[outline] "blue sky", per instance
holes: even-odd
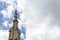
[[[7,3],[2,1],[0,1],[0,11],[5,10],[6,10],[7,6]],[[0,24],[0,29],[5,29],[5,28],[2,23],[5,21],[3,17],[3,15],[4,14],[0,13],[0,22],[1,26]]]
[[[0,9],[0,39],[3,40],[8,40],[9,29],[11,28],[13,23],[12,24],[13,19],[14,9],[15,5],[13,5],[16,3],[18,11],[18,19],[19,23],[18,26],[21,31],[21,37],[22,39],[20,40],[24,39],[25,40],[60,40],[60,0],[15,0],[15,2],[14,4],[14,0],[0,0],[0,6],[1,4]]]

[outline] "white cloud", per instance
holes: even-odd
[[[26,39],[25,40],[59,40],[60,34],[59,34],[60,32],[59,32],[60,30],[58,31],[58,29],[60,29],[59,26],[56,26],[56,25],[54,26],[49,25],[51,21],[52,18],[52,15],[53,13],[49,11],[50,9],[48,7],[49,7],[49,5],[48,5],[48,1],[49,3],[52,2],[52,1],[49,2],[49,0],[45,0],[45,1],[43,0],[41,1],[41,0],[26,0],[26,2],[27,3],[26,6],[24,8],[25,10],[23,11],[23,14],[22,14],[23,16],[20,18],[24,21],[26,20],[26,23],[25,23],[26,24]],[[48,8],[49,10],[47,10]],[[57,36],[55,34],[57,34]],[[54,27],[52,28],[52,27]],[[48,6],[47,5],[48,5]],[[51,6],[51,5],[50,6]],[[47,10],[47,11],[46,10]],[[50,14],[51,13],[51,14]],[[54,22],[55,23],[55,22]],[[55,28],[54,28],[55,27]],[[55,32],[54,31],[55,31]]]
[[[14,23],[9,23],[8,21],[4,21],[3,23],[4,27],[9,27],[7,26],[12,27],[12,24]]]
[[[60,31],[60,29],[58,25],[56,26],[55,24],[54,26],[50,26],[49,24],[50,24],[52,18],[53,12],[51,12],[51,9],[50,9],[51,7],[48,7],[52,5],[48,5],[48,4],[50,4],[52,1],[49,0],[45,0],[45,1],[44,0],[17,0],[18,4],[17,6],[19,11],[20,11],[19,9],[21,9],[24,12],[22,13],[20,18],[21,18],[21,20],[19,20],[19,25],[18,25],[20,29],[21,24],[25,24],[26,25],[26,39],[25,40],[60,40],[59,36],[60,37],[60,32],[59,31]],[[11,11],[13,8],[12,6],[9,6],[8,9],[9,9],[8,13],[11,13],[11,12],[9,12],[9,11]],[[7,16],[10,15],[9,18],[11,15],[10,14],[4,14],[4,15],[7,15]],[[52,27],[54,27],[52,28]],[[50,2],[49,1],[50,1]],[[10,2],[9,3],[10,3]],[[48,2],[49,2],[49,3]],[[48,5],[48,6],[47,5]],[[12,9],[11,9],[12,8]],[[4,12],[5,13],[5,12]],[[55,22],[56,23],[56,22]],[[22,37],[23,37],[23,36]]]
[[[0,40],[8,40],[8,39],[9,35],[8,37],[9,33],[8,30],[0,30]]]
[[[24,35],[25,34],[21,33],[21,38],[24,39]]]
[[[8,21],[6,21],[4,22],[3,23],[4,26],[8,26]]]
[[[46,23],[42,23],[42,24],[35,25],[34,27],[32,26],[33,27],[29,26],[32,28],[30,28],[26,26],[27,27],[26,36],[26,40],[58,40],[56,39],[60,40],[59,36],[60,38],[60,31],[59,33],[60,29],[60,28],[54,28],[50,29],[47,25]],[[55,27],[55,26],[54,25],[54,27]]]
[[[5,18],[10,19],[12,16],[12,8],[11,10],[12,6],[8,6],[7,11],[6,10],[2,10],[1,13],[3,14],[3,18]]]
[[[13,1],[11,0],[4,0],[6,1],[2,0],[3,1],[7,3],[8,4],[10,5],[7,5],[6,11],[5,9],[0,12],[3,14],[3,18],[5,18],[10,19],[12,16],[12,12],[14,8],[13,5]]]

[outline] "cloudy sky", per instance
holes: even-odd
[[[13,22],[14,13],[15,4],[14,6],[15,2],[17,6],[16,8],[18,9],[18,19],[19,23],[18,26],[21,32],[21,40],[60,40],[60,0],[0,0],[0,40],[8,40],[9,36],[9,30],[12,26],[13,24],[12,20]]]

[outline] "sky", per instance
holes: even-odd
[[[8,40],[9,36],[9,30],[12,26],[13,24],[12,20],[13,22],[13,17],[15,5],[13,4],[16,3],[18,11],[18,19],[19,23],[18,26],[21,32],[21,40],[60,40],[60,7],[59,3],[60,5],[60,0],[0,0],[0,39],[3,40]]]

